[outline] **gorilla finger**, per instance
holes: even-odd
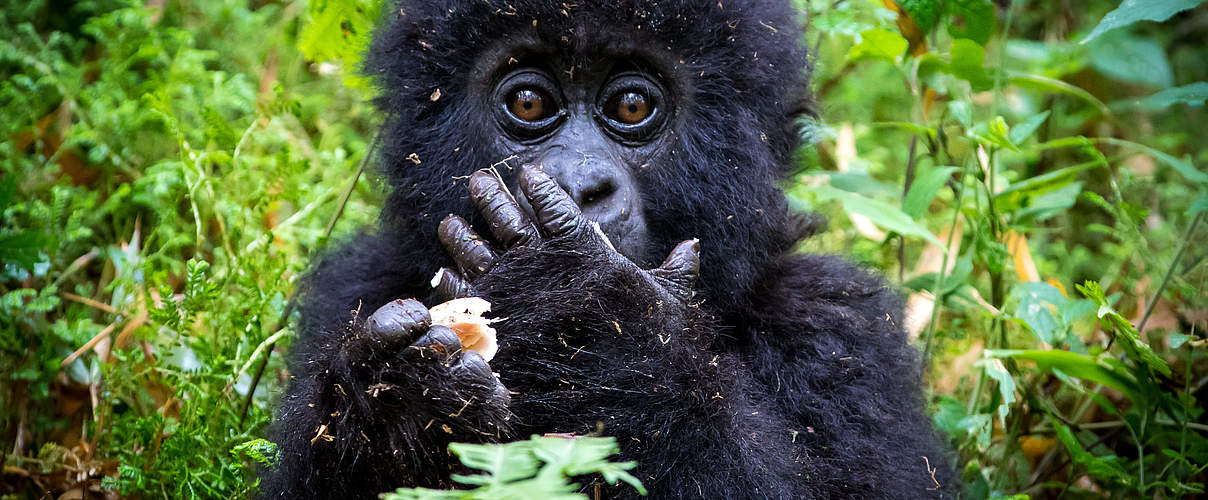
[[[442,268],[434,279],[437,296],[443,301],[466,297],[473,295],[472,290],[468,282],[457,273],[447,268]]]
[[[651,271],[651,273],[670,282],[677,288],[676,292],[683,298],[689,297],[693,286],[699,275],[700,266],[699,239],[691,239],[679,243],[670,253],[664,262],[657,268]]]
[[[538,167],[531,165],[526,165],[521,167],[520,178],[520,186],[532,207],[539,226],[552,236],[565,236],[580,230],[585,226],[579,207],[555,180]]]
[[[494,376],[490,367],[485,360],[479,353],[472,351],[465,351],[462,355],[460,361],[452,367],[452,373],[454,377],[471,379],[481,381],[491,380],[493,385]]]
[[[479,170],[472,174],[469,181],[471,197],[487,221],[491,231],[501,244],[508,248],[535,240],[537,236],[536,229],[513,198],[505,186],[496,176],[485,170]]]
[[[460,340],[454,331],[442,325],[433,325],[427,333],[410,346],[418,350],[421,356],[426,356],[430,353],[434,353],[442,358],[446,358],[460,351],[462,347]]]
[[[369,317],[366,324],[368,332],[372,335],[384,339],[409,339],[429,326],[431,321],[428,309],[421,303],[413,299],[395,300],[382,306]]]
[[[484,273],[491,265],[495,257],[494,253],[487,247],[484,240],[473,231],[465,220],[458,216],[450,214],[440,224],[438,230],[438,237],[465,276],[472,280]]]

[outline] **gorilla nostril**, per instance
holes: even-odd
[[[606,180],[594,186],[592,186],[580,192],[577,200],[580,206],[586,206],[594,204],[609,198],[617,190],[614,184],[611,180]]]

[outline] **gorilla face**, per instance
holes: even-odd
[[[467,196],[466,183],[474,171],[494,166],[511,191],[517,191],[517,174],[523,164],[539,165],[556,180],[623,255],[644,268],[654,267],[681,241],[698,237],[702,243],[701,295],[737,311],[743,308],[761,268],[803,236],[806,227],[791,215],[776,182],[790,164],[790,154],[800,140],[795,119],[809,110],[807,61],[798,36],[796,13],[784,0],[749,0],[740,4],[702,0],[589,2],[574,5],[544,0],[512,0],[503,4],[473,0],[401,2],[376,35],[364,67],[381,91],[375,103],[385,116],[380,171],[393,190],[383,212],[383,224],[393,230],[435,235],[440,221],[449,214],[461,215],[482,235],[490,232]]]
[[[634,54],[604,54],[579,62],[525,52],[525,47],[509,47],[503,50],[487,52],[495,64],[488,74],[489,89],[481,94],[489,98],[479,109],[489,110],[491,123],[497,128],[495,147],[504,158],[515,158],[518,164],[538,165],[563,187],[588,218],[595,221],[617,249],[634,262],[651,262],[647,250],[649,242],[642,190],[636,171],[650,166],[667,144],[668,127],[675,110],[674,87],[652,63]],[[529,209],[513,181],[512,188],[523,208]]]

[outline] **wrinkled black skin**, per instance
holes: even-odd
[[[808,68],[795,12],[782,1],[615,0],[569,3],[531,0],[404,0],[390,7],[369,51],[366,69],[382,90],[376,102],[386,117],[379,171],[392,189],[377,226],[352,236],[319,259],[301,284],[299,335],[292,349],[291,380],[269,435],[281,448],[280,465],[263,473],[263,498],[368,498],[400,486],[449,487],[456,460],[445,452],[448,442],[502,442],[535,434],[596,431],[618,438],[623,459],[640,462],[635,472],[655,498],[948,498],[955,487],[950,463],[925,414],[916,352],[906,343],[900,298],[879,278],[836,257],[796,253],[795,245],[819,227],[812,219],[791,213],[777,185],[800,142],[796,119],[809,111]],[[514,193],[521,163],[540,163],[617,245],[614,251],[593,231],[553,234],[546,228],[528,242],[509,245],[493,234],[487,220],[500,221],[499,211],[479,210],[470,196],[471,173],[511,157],[497,168]],[[613,140],[593,115],[599,87],[619,69],[643,69],[663,86],[669,118],[656,136],[640,143]],[[516,140],[500,125],[492,96],[500,77],[519,66],[540,66],[557,81],[568,115],[544,140]],[[429,327],[423,306],[442,301],[428,281],[440,268],[494,305],[501,350],[488,367],[476,354],[461,353],[446,329]],[[450,257],[437,233],[448,213],[463,217],[492,251],[481,273]],[[689,298],[651,272],[679,243],[699,237],[699,274]],[[611,176],[615,195],[588,202],[575,192],[599,170]],[[637,493],[626,486],[602,488],[608,497],[631,497]],[[610,223],[624,208],[634,216]]]

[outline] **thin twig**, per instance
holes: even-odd
[[[1184,233],[1180,243],[1180,246],[1174,257],[1153,297],[1149,302],[1143,315],[1137,327],[1137,331],[1140,333],[1144,332],[1144,328],[1163,292],[1169,283],[1175,271],[1179,266],[1183,254],[1189,245],[1196,228],[1208,212],[1200,211],[1193,220]]]

